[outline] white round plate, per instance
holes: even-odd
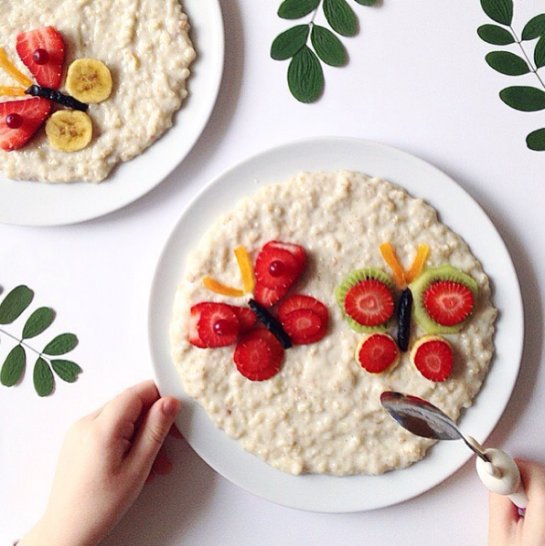
[[[98,217],[117,210],[141,197],[165,179],[186,156],[194,145],[205,127],[217,98],[223,72],[224,52],[224,34],[222,14],[218,0],[183,0],[183,7],[189,18],[192,29],[191,33],[198,56],[191,69],[192,74],[188,82],[189,95],[176,117],[174,126],[141,155],[126,163],[121,164],[105,181],[99,184],[80,182],[68,184],[51,184],[8,180],[0,175],[0,223],[26,225],[59,225],[76,223]]]
[[[177,284],[182,276],[185,257],[219,215],[231,209],[239,198],[254,193],[259,186],[287,179],[299,171],[350,169],[385,178],[407,189],[411,194],[425,199],[438,210],[442,221],[465,239],[491,279],[494,287],[493,300],[500,312],[495,339],[496,355],[485,383],[474,404],[461,419],[462,430],[484,442],[500,418],[509,399],[519,370],[523,341],[523,309],[517,276],[505,245],[490,220],[476,202],[449,177],[424,161],[391,147],[356,139],[324,138],[294,143],[262,153],[240,164],[223,174],[201,192],[186,209],[166,244],[158,264],[151,292],[149,311],[150,346],[160,392],[182,398],[184,408],[176,423],[192,447],[210,466],[232,482],[257,495],[286,506],[314,511],[331,512],[349,512],[369,510],[394,504],[418,495],[445,480],[470,458],[471,452],[460,442],[443,442],[436,445],[422,461],[406,469],[377,476],[336,477],[324,475],[292,476],[277,470],[241,448],[238,443],[213,425],[202,408],[185,394],[170,357],[168,329]]]

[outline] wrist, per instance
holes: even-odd
[[[53,545],[58,546],[88,546],[81,542],[70,539],[66,534],[62,532],[59,526],[52,525],[51,522],[44,517],[40,520],[35,525],[17,544],[17,546],[49,546]]]

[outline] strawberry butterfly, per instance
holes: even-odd
[[[393,248],[388,242],[380,245],[380,252],[393,273],[393,283],[387,273],[375,267],[353,271],[336,290],[337,301],[348,323],[354,330],[369,334],[360,341],[356,351],[356,361],[370,373],[379,373],[393,366],[399,360],[400,352],[408,351],[411,335],[411,319],[413,315],[420,326],[429,334],[417,340],[411,350],[411,359],[423,376],[434,381],[445,381],[451,373],[453,361],[453,351],[447,340],[437,334],[451,334],[460,331],[474,311],[478,288],[474,279],[465,273],[449,265],[423,270],[430,248],[424,244],[419,246],[411,268],[407,272],[400,264]],[[387,332],[389,323],[395,315],[397,322],[396,341]],[[395,288],[401,291],[396,305]]]
[[[242,246],[234,250],[243,281],[243,290],[227,286],[209,277],[203,278],[203,285],[210,290],[225,296],[242,297],[246,294],[253,294],[246,307],[213,302],[201,302],[191,307],[189,320],[188,335],[190,343],[199,348],[214,348],[236,344],[233,360],[239,372],[250,380],[257,381],[268,379],[279,373],[284,356],[285,350],[294,345],[315,343],[326,335],[329,313],[325,305],[311,296],[299,294],[288,295],[289,291],[305,270],[306,254],[303,246],[271,240],[258,253],[254,267],[246,250]],[[270,308],[279,303],[275,315]]]
[[[51,114],[54,102],[79,113],[72,116],[68,111],[56,120],[58,131],[75,131],[79,129],[92,127],[90,119],[85,113],[88,109],[88,105],[77,97],[60,92],[65,59],[65,44],[62,36],[52,25],[21,33],[16,38],[16,50],[21,60],[35,78],[36,84],[18,69],[9,58],[5,50],[0,47],[0,67],[21,85],[13,87],[0,86],[0,96],[19,97],[33,96],[30,98],[0,102],[0,148],[6,151],[17,150],[25,146]],[[87,137],[79,140],[79,147],[74,148],[75,134],[72,135],[72,145],[65,148],[54,146],[65,151],[74,151],[87,145],[90,140],[92,129],[87,129]],[[98,85],[91,76],[86,83],[87,96],[92,87]],[[99,61],[89,59],[84,61],[89,65],[89,61],[106,67]],[[74,61],[72,66],[85,60]],[[82,81],[88,74],[82,74]]]

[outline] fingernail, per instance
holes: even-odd
[[[170,418],[172,418],[176,416],[179,410],[180,406],[180,402],[174,398],[167,398],[163,400],[161,408],[164,415]]]

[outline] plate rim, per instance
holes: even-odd
[[[262,161],[282,152],[308,146],[328,146],[332,144],[362,147],[384,152],[413,163],[439,177],[476,209],[499,245],[508,266],[508,273],[513,283],[511,296],[517,305],[509,309],[510,314],[515,314],[518,329],[512,351],[517,358],[504,397],[483,434],[483,442],[487,439],[499,423],[511,398],[520,371],[524,339],[524,314],[520,283],[508,247],[486,212],[468,192],[448,175],[429,162],[408,152],[386,144],[352,137],[324,136],[299,139],[263,150],[227,168],[198,191],[179,216],[162,247],[155,268],[148,301],[148,340],[152,363],[160,393],[173,395],[177,392],[165,377],[156,353],[154,326],[154,301],[161,290],[160,271],[165,262],[169,260],[167,254],[178,235],[184,222],[193,209],[203,201],[224,180],[238,171],[256,162]],[[226,472],[223,466],[189,437],[188,442],[201,458],[222,476],[247,491],[277,504],[307,511],[329,513],[346,513],[366,511],[391,506],[414,498],[437,486],[454,474],[471,458],[472,454],[464,448],[458,449],[449,446],[450,451],[455,453],[447,471],[431,482],[427,481],[407,495],[402,496],[390,502],[378,502],[371,505],[337,506],[325,506],[322,502],[309,503],[296,500],[279,498],[278,493],[272,495],[244,482],[230,472]],[[468,412],[475,408],[493,373],[498,357],[496,352],[493,357],[492,367]],[[423,460],[402,471],[407,472],[438,453],[445,451],[445,443],[435,446]],[[177,381],[176,386],[185,394],[173,363],[169,357],[170,378]],[[438,211],[441,222],[458,233],[460,232],[443,218],[442,209],[432,202],[433,208]],[[176,284],[181,277],[185,256],[178,256],[178,274]],[[362,476],[335,477],[326,475],[324,479],[343,480],[357,480]],[[490,270],[479,254],[475,254],[494,285]],[[414,197],[422,197],[398,181],[392,181]],[[186,422],[184,418],[178,417],[176,422],[183,434]],[[497,347],[498,326],[502,315],[495,322],[494,342]],[[236,443],[243,454],[258,459],[255,455],[249,454],[235,441],[228,437],[228,441]],[[475,244],[469,242],[468,237],[462,236],[473,251]],[[233,206],[240,197],[233,197],[228,206]],[[295,477],[301,480],[309,479],[307,475]],[[223,430],[215,429],[219,434],[227,436]],[[401,472],[394,471],[381,475],[386,476]],[[309,475],[321,480],[325,476]],[[465,410],[460,420],[467,419]],[[172,311],[173,296],[168,311]],[[274,473],[286,474],[273,468]],[[214,218],[210,218],[207,226],[212,224]],[[373,175],[384,177],[379,172]],[[261,463],[271,468],[268,464],[260,460]],[[166,349],[170,356],[170,345]],[[172,296],[176,292],[173,286]],[[168,343],[168,331],[165,335]]]
[[[208,123],[215,107],[221,87],[225,65],[225,31],[220,0],[212,0],[205,3],[200,0],[179,0],[183,10],[189,17],[190,25],[201,34],[203,28],[210,27],[210,40],[214,45],[213,51],[206,50],[199,52],[195,37],[190,35],[197,50],[197,57],[192,69],[188,85],[189,94],[173,117],[173,126],[166,130],[160,137],[137,156],[116,166],[105,180],[99,183],[80,181],[65,183],[53,183],[34,181],[22,181],[9,179],[0,172],[0,195],[5,184],[6,197],[0,200],[8,203],[3,218],[0,206],[0,224],[20,226],[57,226],[72,225],[103,217],[125,207],[141,198],[158,186],[177,169],[186,158],[197,143]],[[105,206],[86,210],[84,205],[74,211],[73,203],[59,215],[50,216],[47,206],[18,207],[17,214],[9,213],[10,192],[23,191],[25,195],[34,194],[38,187],[38,201],[46,195],[51,201],[49,210],[54,209],[52,203],[63,199],[62,191],[83,192],[80,201],[85,202],[89,197],[84,194],[92,188],[97,201],[103,202],[104,197],[103,193],[110,187],[122,182],[124,176],[131,177],[130,166],[139,161],[154,160],[153,156],[164,141],[170,140],[184,128],[183,120],[184,112],[191,107],[190,101],[198,100],[198,95],[191,91],[192,81],[200,82],[206,79],[207,94],[199,105],[192,132],[179,154],[169,154],[172,159],[160,162],[157,176],[138,184],[136,191],[120,193],[114,189],[111,191],[117,193],[113,201]],[[201,76],[199,70],[203,62],[207,71]],[[31,208],[42,210],[40,214],[30,213]]]

